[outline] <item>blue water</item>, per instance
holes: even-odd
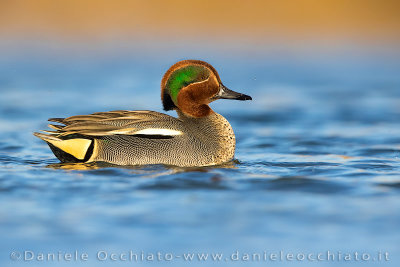
[[[193,57],[208,61],[216,67],[225,85],[232,89],[253,96],[253,102],[218,101],[212,104],[212,108],[223,115],[231,122],[237,137],[236,161],[223,166],[185,169],[162,166],[119,167],[102,164],[78,165],[59,164],[45,143],[33,136],[32,132],[46,128],[46,118],[67,116],[119,109],[146,109],[162,111],[159,96],[159,85],[162,74],[173,62],[191,55],[174,52],[167,56],[133,52],[124,54],[42,53],[3,53],[0,65],[0,266],[157,266],[167,264],[171,266],[190,266],[231,265],[265,266],[271,264],[279,266],[305,265],[329,266],[346,264],[339,260],[314,262],[300,261],[230,261],[231,253],[280,253],[370,253],[373,258],[380,252],[389,252],[389,261],[381,260],[379,266],[397,266],[400,262],[400,62],[395,58],[364,54],[301,56],[267,53],[247,56],[212,51],[197,53]],[[75,251],[88,254],[89,260],[68,261],[10,260],[11,253],[71,253]],[[136,253],[171,253],[175,260],[147,261],[100,260],[96,258],[99,251],[120,254],[132,251]],[[221,261],[184,261],[178,256],[188,253],[225,253]],[[351,260],[350,266],[373,266],[377,261]]]

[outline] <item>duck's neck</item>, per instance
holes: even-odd
[[[192,124],[197,126],[200,128],[207,127],[205,128],[210,128],[214,129],[216,133],[220,134],[220,132],[226,130],[227,128],[231,128],[229,122],[221,115],[217,113],[210,109],[211,111],[208,115],[200,117],[196,117],[185,114],[185,113],[178,109],[179,110],[176,110],[178,115],[181,120],[186,122],[188,124]]]

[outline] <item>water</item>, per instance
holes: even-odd
[[[323,56],[294,58],[269,55],[248,58],[206,53],[195,55],[214,64],[227,87],[253,96],[253,102],[218,101],[211,106],[231,122],[237,137],[236,160],[223,166],[185,169],[162,166],[121,167],[102,164],[78,165],[59,164],[45,143],[31,135],[33,131],[46,128],[46,119],[116,109],[147,109],[162,111],[159,96],[159,82],[164,71],[176,60],[182,58],[176,54],[162,57],[134,54],[104,57],[75,54],[68,56],[49,56],[44,53],[38,55],[6,56],[0,64],[0,234],[0,266],[97,266],[101,264],[123,266],[151,266],[165,264],[172,266],[186,266],[233,265],[230,257],[238,251],[240,259],[246,253],[328,253],[370,253],[371,257],[377,259],[378,252],[389,252],[389,261],[380,261],[381,266],[397,266],[400,262],[400,177],[400,69],[395,59],[356,55],[337,57]],[[10,261],[10,253],[28,251],[36,253],[88,253],[89,261]],[[174,255],[174,260],[114,261],[108,259],[100,263],[96,256],[99,251],[120,254],[132,251],[136,253]],[[225,253],[222,261],[184,261],[180,255],[187,253]],[[244,261],[234,261],[236,265],[263,266],[273,263],[280,266],[309,265],[308,261]],[[370,266],[377,262],[352,259],[351,265]],[[318,265],[340,265],[345,263],[337,259],[333,261],[320,261]]]

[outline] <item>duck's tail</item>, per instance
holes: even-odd
[[[35,132],[34,135],[39,138],[45,141],[49,146],[56,157],[62,162],[87,162],[90,158],[93,153],[94,139],[80,135],[59,136],[58,132],[46,131],[49,134]]]

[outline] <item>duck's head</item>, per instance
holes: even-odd
[[[250,96],[232,91],[223,85],[217,72],[211,65],[203,61],[197,60],[184,60],[176,63],[170,67],[163,77],[161,84],[161,95],[163,106],[165,110],[179,109],[185,114],[196,118],[205,117],[214,111],[207,105],[211,102],[218,99],[252,100]]]

